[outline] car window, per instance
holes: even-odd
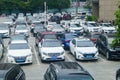
[[[75,39],[74,41],[73,39],[72,42],[75,46],[76,42]]]
[[[57,41],[46,41],[42,43],[42,47],[60,47],[61,45],[61,43]],[[53,44],[54,44],[54,45],[53,46]]]
[[[18,49],[29,49],[29,45],[28,47],[27,43],[17,43],[15,44],[11,44],[9,48],[10,49],[15,49],[13,50]]]
[[[94,47],[94,43],[91,41],[77,41],[77,47]]]

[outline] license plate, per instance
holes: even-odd
[[[57,60],[57,57],[56,56],[52,56],[51,60]]]
[[[92,58],[94,56],[90,55],[87,55],[86,58]]]

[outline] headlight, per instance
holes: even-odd
[[[29,54],[28,56],[27,54],[27,57],[31,57],[32,55],[33,54]]]
[[[13,58],[13,56],[12,55],[8,55],[8,57]]]
[[[43,55],[48,55],[48,53],[43,52]]]
[[[96,58],[99,54],[98,51],[96,51],[95,54]]]
[[[61,55],[65,54],[64,53],[64,52],[65,51],[61,52]]]
[[[79,51],[77,51],[77,54],[81,56],[83,56],[84,53],[83,53]]]

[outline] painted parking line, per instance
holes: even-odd
[[[35,55],[35,59],[36,59],[38,65],[40,65],[40,64],[37,53],[35,47],[33,45],[33,51]]]

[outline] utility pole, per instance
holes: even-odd
[[[45,14],[45,27],[47,24],[47,9],[46,2],[44,2],[44,8],[45,12],[44,10]]]
[[[78,0],[75,1],[76,5],[76,17],[78,13]]]

